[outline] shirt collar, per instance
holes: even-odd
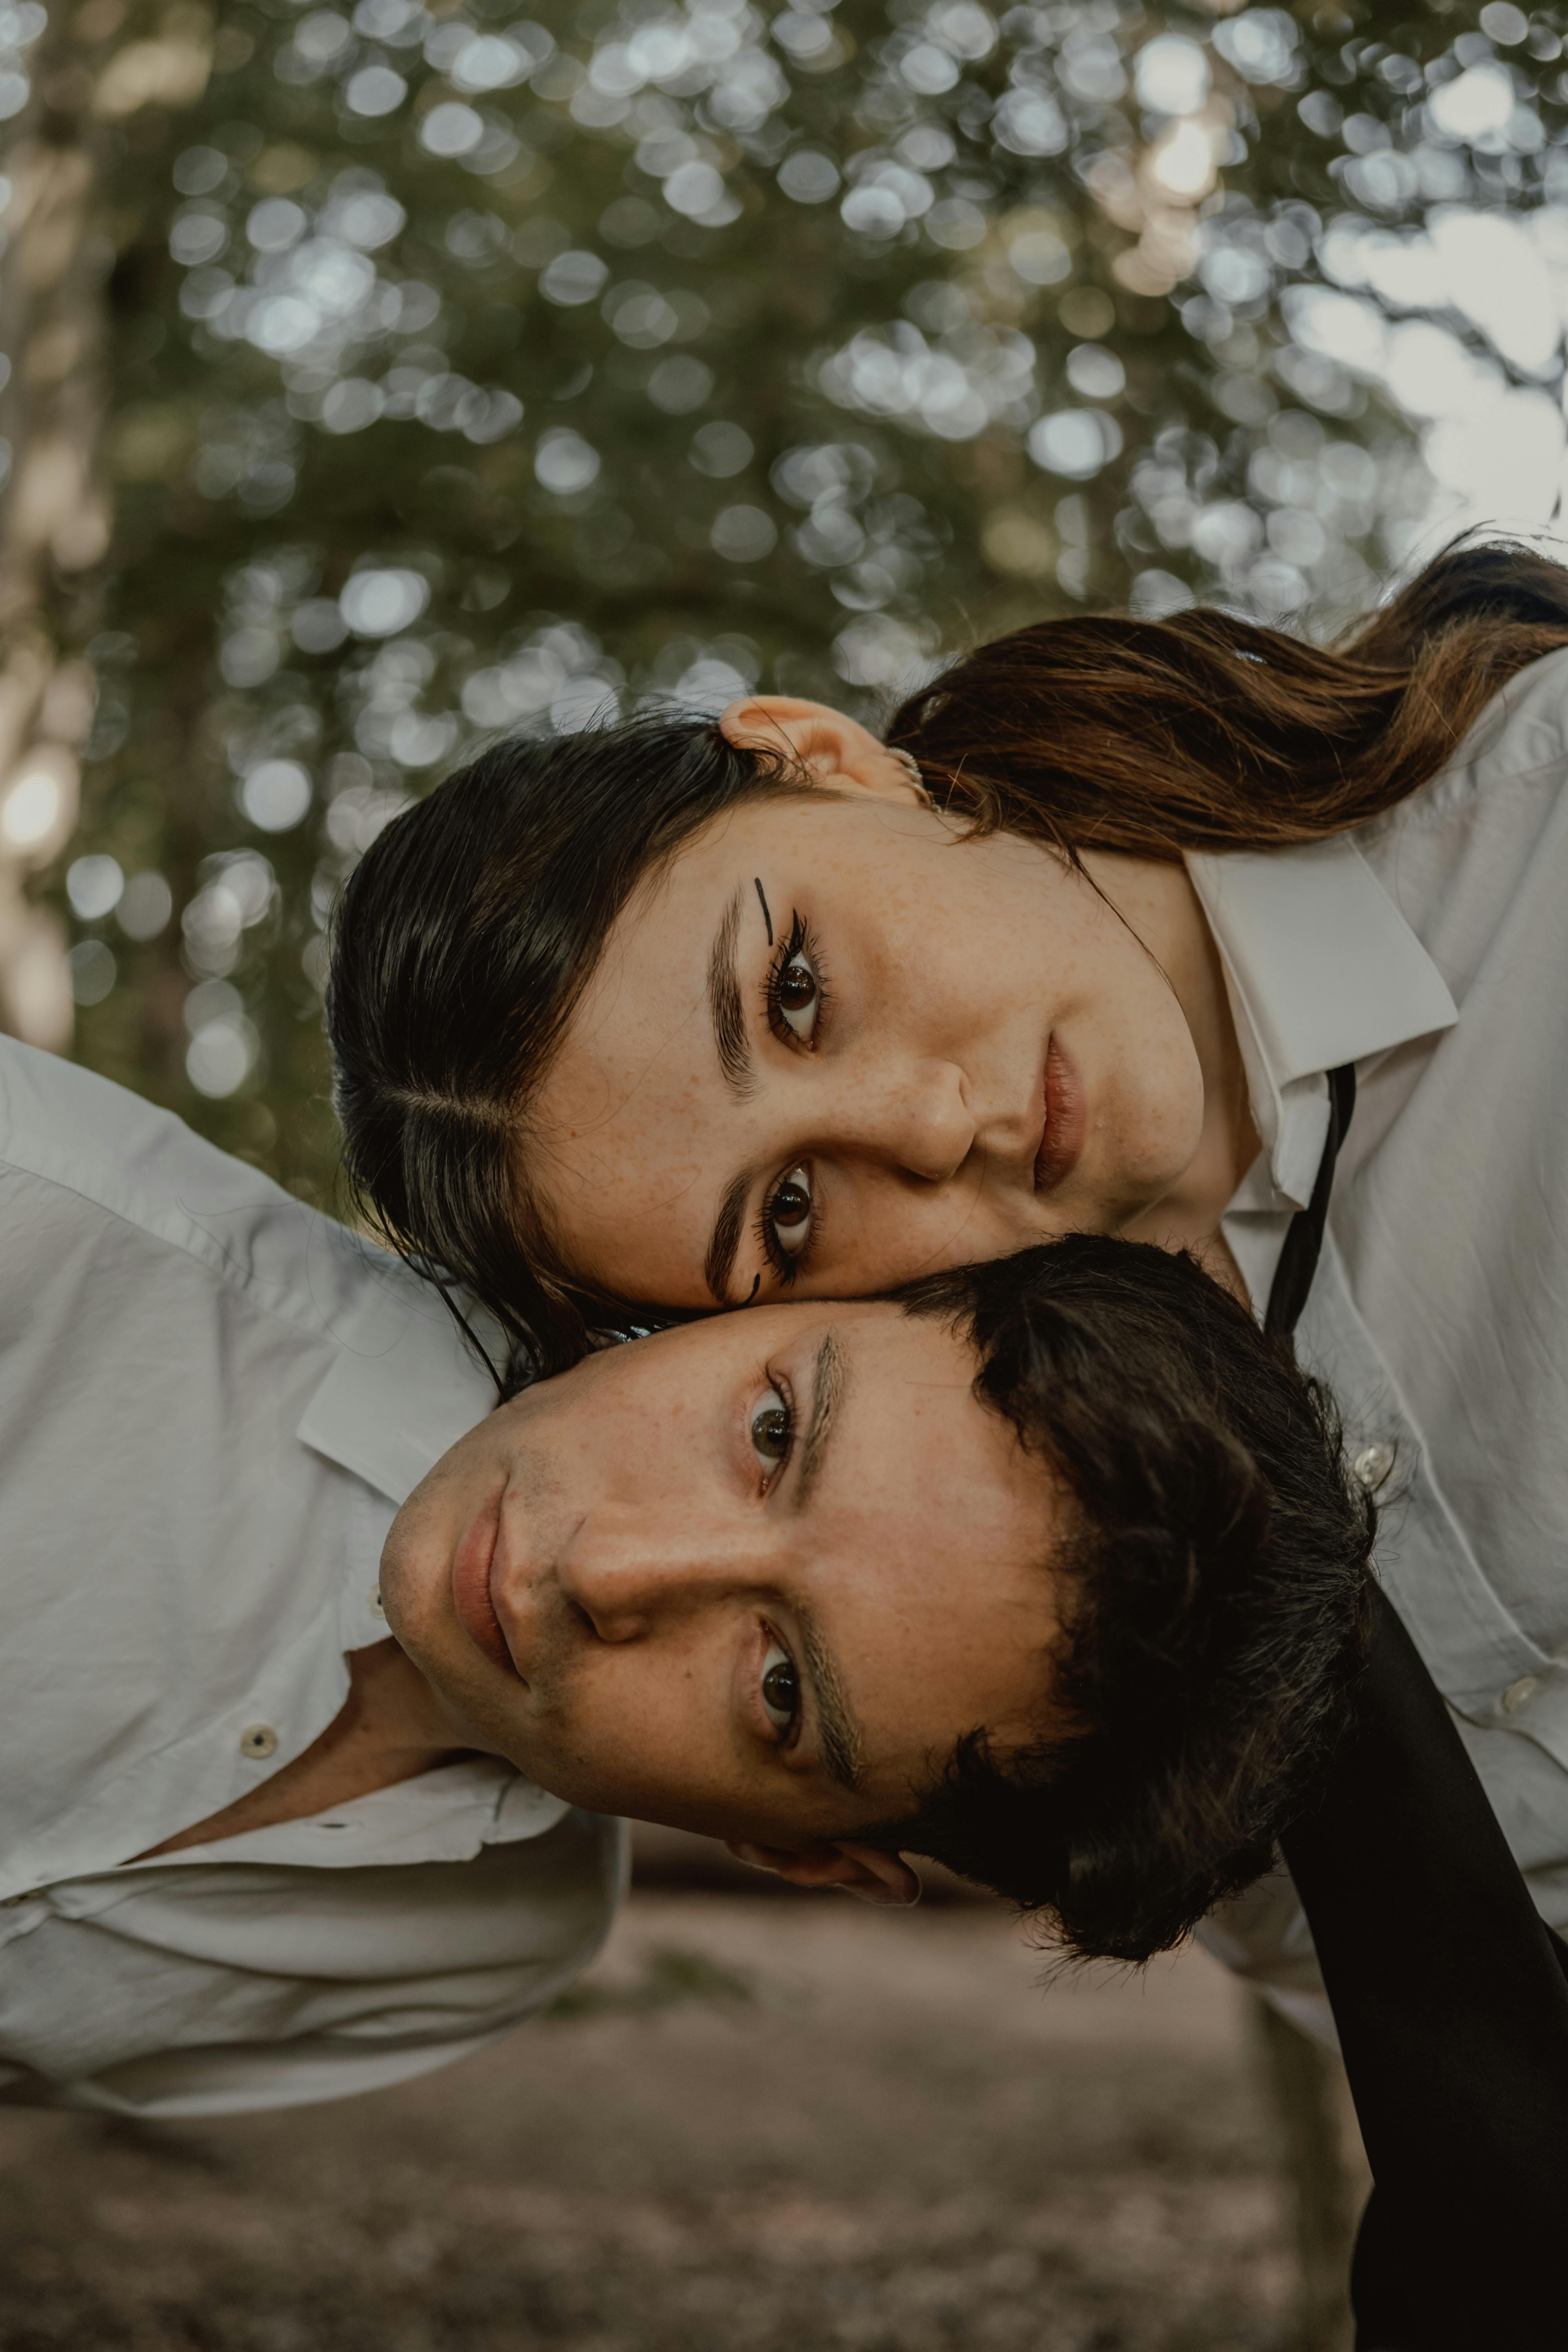
[[[300,1442],[351,1472],[398,1507],[446,1452],[496,1407],[495,1383],[467,1345],[437,1288],[389,1255],[366,1243],[362,1279],[348,1311],[334,1318],[335,1360],[312,1396],[296,1429]],[[487,1330],[487,1345],[498,1336]]]
[[[570,1811],[566,1801],[535,1786],[500,1758],[475,1754],[305,1816],[120,1866],[109,1878],[77,1885],[58,1906],[68,1917],[90,1911],[106,1885],[120,1887],[132,1872],[144,1874],[217,1863],[344,1868],[472,1860],[487,1846],[527,1842],[552,1829]]]
[[[1266,853],[1189,854],[1185,864],[1218,948],[1272,1192],[1289,1204],[1303,1207],[1310,1199],[1328,1129],[1326,1072],[1448,1026],[1458,1019],[1452,997],[1436,966],[1351,839],[1342,836]],[[1258,1199],[1232,1204],[1267,1206],[1261,1161],[1249,1179]]]

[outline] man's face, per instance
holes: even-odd
[[[447,1701],[532,1780],[573,1802],[763,1845],[796,1849],[900,1817],[964,1732],[984,1725],[1002,1749],[1037,1729],[1054,1627],[1050,1571],[1058,1505],[1047,1475],[970,1393],[974,1366],[966,1343],[881,1303],[756,1307],[613,1349],[504,1406],[443,1458],[399,1513],[383,1558],[383,1600],[395,1636]]]

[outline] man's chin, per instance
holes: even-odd
[[[391,1632],[403,1646],[414,1654],[422,1591],[434,1582],[434,1571],[420,1574],[421,1549],[418,1534],[417,1509],[419,1489],[396,1515],[383,1545],[378,1575],[378,1600]]]

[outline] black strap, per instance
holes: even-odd
[[[1505,2344],[1510,2352],[1562,2352],[1568,2332],[1560,2230],[1568,2209],[1568,1982],[1451,1717],[1395,1611],[1374,1587],[1373,1643],[1352,1734],[1341,1748],[1317,1810],[1286,1834],[1282,1847],[1310,1924],[1376,2188],[1359,2235],[1351,2284],[1359,2345],[1375,2352],[1442,2352]]]
[[[1314,1811],[1281,1841],[1312,1931],[1375,2184],[1358,2239],[1351,2282],[1360,2352],[1469,2352],[1494,2342],[1514,2352],[1558,2352],[1568,2340],[1568,2304],[1557,2231],[1568,2209],[1568,1990],[1560,1948],[1540,1919],[1451,1717],[1393,1605],[1373,1587],[1371,1650],[1352,1732],[1341,1747]],[[1335,1160],[1354,1106],[1354,1072],[1348,1067],[1330,1073],[1331,1128],[1310,1205],[1293,1218],[1268,1300],[1265,1328],[1289,1337],[1306,1302],[1321,1251]]]
[[[1264,1328],[1270,1335],[1291,1337],[1306,1304],[1320,1256],[1337,1158],[1353,1113],[1357,1083],[1353,1065],[1344,1065],[1328,1073],[1330,1119],[1323,1152],[1309,1204],[1291,1219],[1268,1296]]]

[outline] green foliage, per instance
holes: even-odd
[[[1494,4],[1481,20],[1429,7],[1207,12],[1098,0],[989,12],[975,0],[844,0],[770,12],[745,0],[595,0],[519,23],[508,0],[361,0],[353,13],[276,4],[229,7],[202,103],[128,121],[104,191],[117,360],[107,445],[118,535],[89,633],[103,687],[75,878],[81,1055],[174,1106],[310,1197],[330,1198],[334,1150],[320,1016],[323,920],[347,867],[386,817],[497,729],[564,727],[659,692],[713,709],[753,683],[870,709],[948,646],[1046,614],[1116,602],[1155,614],[1205,594],[1309,625],[1332,625],[1365,603],[1431,494],[1411,426],[1312,296],[1337,283],[1354,310],[1416,311],[1375,257],[1415,251],[1436,207],[1554,200],[1563,124],[1556,20]],[[1446,297],[1452,342],[1508,383],[1542,381]]]

